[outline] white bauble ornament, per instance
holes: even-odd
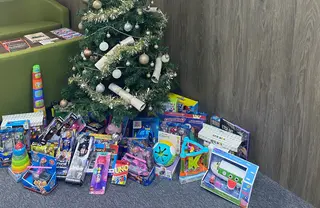
[[[83,25],[81,21],[78,25],[78,29],[80,30],[83,30]]]
[[[167,54],[166,54],[161,57],[161,61],[164,63],[168,63],[170,60],[170,56]]]
[[[111,36],[112,35],[108,32],[106,35],[107,38],[110,38]]]
[[[131,64],[128,60],[126,63],[126,66],[130,66]]]
[[[154,48],[157,49],[160,47],[158,45],[154,45]]]
[[[101,83],[99,83],[96,87],[96,92],[101,93],[105,91],[105,86]]]
[[[140,8],[138,8],[137,11],[138,15],[142,15],[143,14],[143,10]]]
[[[147,78],[150,78],[151,76],[151,74],[149,72],[147,75]]]
[[[154,62],[151,62],[150,65],[152,67],[156,66],[155,65]]]
[[[104,41],[100,43],[99,48],[101,51],[107,51],[109,47],[108,43]]]
[[[101,1],[97,0],[95,0],[92,5],[93,8],[97,10],[101,8],[102,6],[102,5]]]
[[[124,26],[124,30],[127,32],[130,32],[132,30],[133,26],[131,23],[127,22],[126,22]]]
[[[75,65],[74,67],[73,65],[72,70],[75,71],[76,69]]]
[[[148,110],[151,111],[153,110],[152,106],[149,106]]]
[[[140,27],[137,23],[135,26],[135,29],[139,29]]]
[[[64,99],[63,98],[60,102],[60,107],[64,108],[68,105],[68,101]]]
[[[122,74],[121,70],[117,69],[113,71],[112,74],[113,78],[118,79],[120,78]]]
[[[152,33],[149,31],[150,30],[146,31],[146,35],[150,35]]]
[[[154,4],[154,1],[149,2],[152,4]]]
[[[129,94],[130,90],[129,87],[128,89],[127,87],[126,90]]]
[[[145,65],[149,63],[149,56],[148,55],[144,53],[145,54],[140,55],[139,59],[139,63]]]
[[[177,77],[177,73],[175,71],[173,75],[175,77]]]

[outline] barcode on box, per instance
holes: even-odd
[[[133,129],[141,129],[142,127],[142,121],[133,121]]]

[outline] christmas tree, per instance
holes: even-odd
[[[104,120],[106,113],[111,114],[115,123],[119,124],[122,120],[124,116],[133,117],[143,111],[148,111],[161,112],[164,107],[164,103],[168,100],[167,95],[172,87],[173,83],[173,79],[177,76],[174,65],[170,63],[170,57],[167,52],[167,48],[160,45],[163,35],[163,31],[167,23],[167,18],[158,8],[153,6],[153,1],[143,0],[83,0],[87,5],[86,9],[80,11],[81,21],[78,26],[84,33],[84,37],[80,44],[81,52],[70,61],[73,63],[72,74],[69,78],[69,86],[63,90],[62,95],[64,98],[72,101],[71,110],[82,115],[87,115],[89,114],[98,120]]]

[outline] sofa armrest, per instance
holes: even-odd
[[[55,0],[36,0],[37,4],[39,4],[39,8],[41,8],[41,15],[43,20],[49,21],[53,21],[61,23],[62,27],[66,27],[68,28],[70,27],[69,14],[69,10],[65,7],[59,3]]]

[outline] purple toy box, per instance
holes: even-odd
[[[94,167],[93,172],[92,178],[90,186],[90,192],[88,193],[92,194],[101,195],[105,193],[106,186],[107,182],[109,165],[110,161],[110,154],[105,153],[101,153],[97,156]]]

